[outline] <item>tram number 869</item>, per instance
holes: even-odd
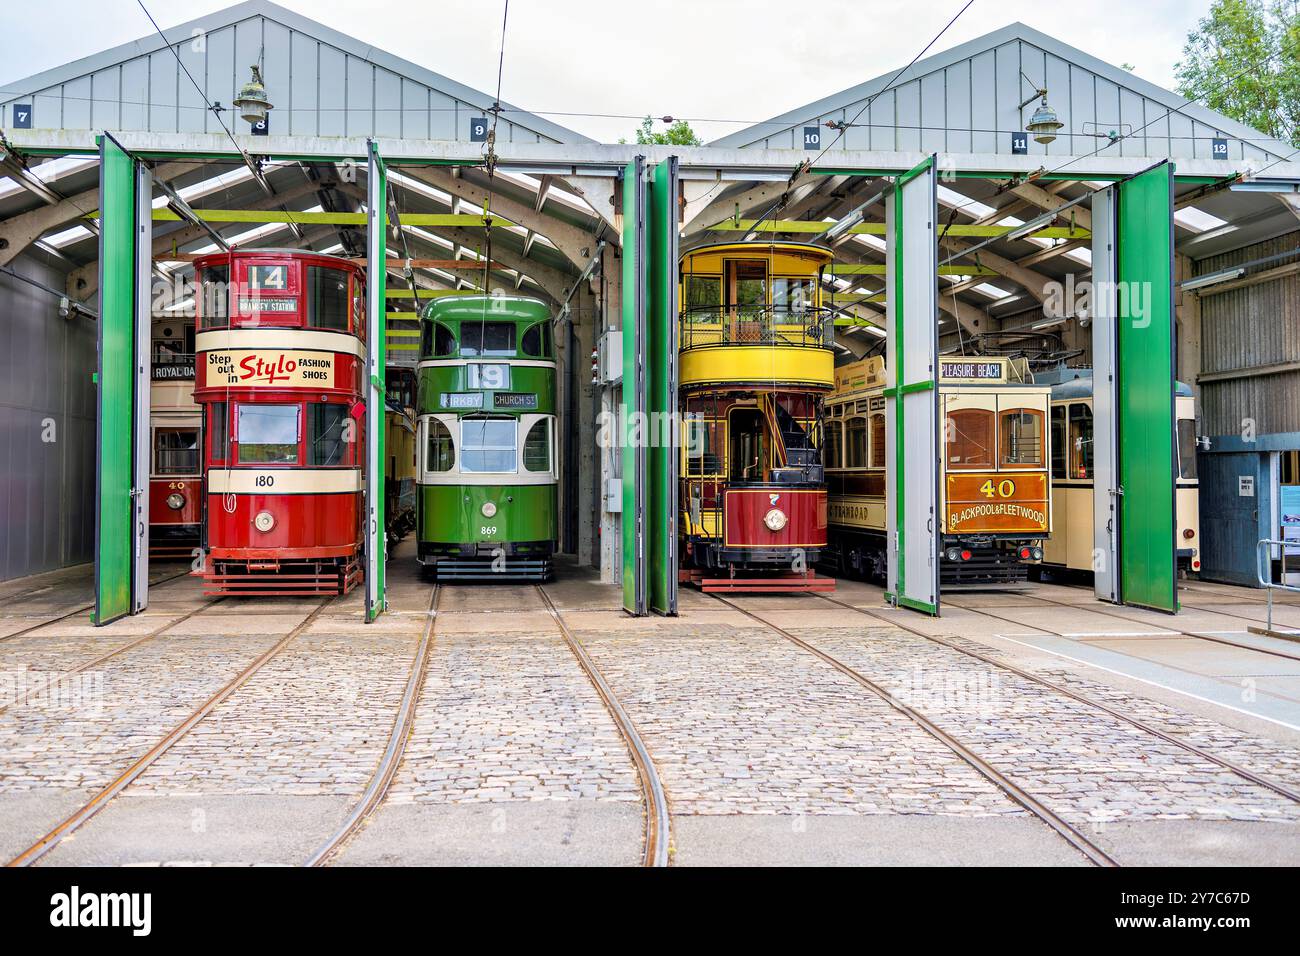
[[[1014,481],[1009,479],[1004,479],[995,485],[991,478],[984,482],[980,487],[979,491],[987,498],[1010,498],[1015,495],[1016,487]]]
[[[491,537],[497,535],[497,526],[480,526],[480,535],[483,537]]]

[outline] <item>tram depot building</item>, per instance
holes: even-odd
[[[0,666],[16,689],[0,706],[0,852],[18,862],[108,863],[237,858],[297,862],[713,862],[791,816],[829,821],[806,841],[779,841],[779,862],[1296,863],[1300,655],[1290,537],[1300,537],[1300,161],[1291,147],[1018,23],[701,146],[603,144],[264,0],[253,0],[5,86],[0,95],[0,461]],[[169,836],[131,791],[174,809],[195,795],[329,806],[299,835],[258,844],[255,806],[244,842]],[[150,698],[162,667],[177,699],[212,705],[136,768],[130,740],[101,743],[114,721],[162,739],[185,715]],[[916,815],[935,815],[952,851],[880,852]],[[104,679],[96,717],[32,705],[88,674]],[[517,860],[503,838],[468,839],[497,803],[539,837]],[[543,810],[556,799],[594,808],[563,848]],[[1015,757],[1024,743],[1070,757],[1076,783]],[[76,806],[103,791],[114,805],[77,816]],[[327,671],[345,658],[353,672],[342,691]],[[578,743],[550,740],[541,728],[564,725]],[[848,826],[877,826],[868,850]]]

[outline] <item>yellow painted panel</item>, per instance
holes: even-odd
[[[686,349],[681,353],[679,377],[682,386],[750,382],[764,383],[773,381],[811,385],[831,389],[834,384],[834,359],[830,349],[751,345],[747,346],[705,346]]]

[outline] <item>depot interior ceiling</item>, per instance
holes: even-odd
[[[413,338],[419,302],[440,294],[496,289],[538,297],[558,308],[566,300],[601,239],[615,237],[609,225],[573,187],[558,177],[524,175],[497,170],[491,178],[483,168],[390,164],[389,325],[400,358],[403,331]],[[365,258],[366,166],[361,163],[266,161],[257,163],[258,173],[238,159],[194,159],[161,160],[154,164],[153,265],[155,281],[176,289],[193,280],[193,257],[223,248],[297,248],[357,259]],[[9,154],[0,183],[0,262],[5,265],[25,251],[67,274],[66,295],[93,313],[98,277],[99,243],[96,226],[98,171],[95,157],[23,158]],[[486,263],[485,200],[491,225],[491,264]]]
[[[484,167],[391,163],[390,246],[389,324],[400,357],[403,333],[413,335],[419,300],[440,294],[497,288],[540,297],[556,307],[566,301],[601,240],[618,243],[612,212],[594,207],[609,198],[589,196],[568,177],[496,170],[490,177]],[[1105,183],[1027,175],[1012,179],[940,177],[940,332],[968,351],[1014,344],[1016,331],[1036,331],[1053,284],[1090,276],[1088,203],[1068,204]],[[153,174],[166,188],[155,193],[155,278],[169,282],[192,279],[191,257],[227,245],[301,248],[355,258],[364,257],[365,165],[322,161],[258,161],[259,175],[239,159],[192,158],[156,161]],[[827,282],[831,305],[841,310],[840,345],[859,356],[879,349],[883,341],[886,244],[883,235],[883,201],[861,209],[861,222],[831,239],[825,233],[880,192],[888,180],[872,176],[805,172],[787,184],[721,180],[694,202],[688,181],[683,199],[683,249],[708,242],[767,236],[831,245],[837,258]],[[66,292],[72,302],[94,302],[99,242],[95,230],[97,160],[83,155],[48,158],[9,153],[0,169],[0,265],[26,251],[68,274]],[[1297,229],[1295,196],[1224,188],[1226,183],[1187,181],[1177,185],[1176,252],[1197,260]],[[492,262],[485,270],[484,202],[492,215]],[[168,207],[170,192],[205,220],[195,224]],[[1059,209],[1027,235],[1018,227]],[[774,190],[785,202],[772,212]]]

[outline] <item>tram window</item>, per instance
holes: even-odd
[[[521,340],[521,346],[523,353],[530,356],[546,358],[551,357],[551,333],[549,320],[530,326],[524,333]]]
[[[1071,459],[1070,477],[1078,479],[1091,479],[1093,475],[1093,417],[1091,408],[1082,402],[1069,405],[1069,437],[1068,446]],[[1052,455],[1055,459],[1055,448]]]
[[[227,405],[223,403],[210,403],[209,408],[207,425],[210,438],[210,461],[214,464],[225,464],[228,458],[229,435],[227,411]]]
[[[307,323],[310,327],[341,331],[348,331],[350,305],[348,293],[348,274],[341,270],[311,265],[308,269],[308,304]]]
[[[715,311],[721,306],[721,276],[712,276],[687,275],[684,280],[685,302],[685,308],[689,311]]]
[[[1050,411],[1051,461],[1051,474],[1054,479],[1064,479],[1071,477],[1068,473],[1068,455],[1071,443],[1067,440],[1066,421],[1066,410],[1064,406],[1053,406]]]
[[[1177,424],[1177,430],[1179,465],[1180,478],[1186,480],[1196,480],[1198,476],[1197,469],[1197,456],[1196,423],[1194,419],[1178,419]]]
[[[525,440],[523,451],[523,457],[524,469],[529,472],[547,472],[551,471],[550,454],[550,420],[545,418],[535,421],[530,428]]]
[[[778,278],[772,279],[772,303],[775,310],[793,313],[799,313],[812,309],[815,303],[814,288],[814,280],[797,278]]]
[[[729,441],[730,481],[761,481],[764,477],[765,452],[763,415],[757,408],[743,408],[732,411],[729,417]]]
[[[734,308],[763,308],[766,303],[766,263],[761,261],[736,261],[728,263],[730,274],[729,300],[728,305]]]
[[[867,467],[868,461],[867,449],[868,427],[867,419],[862,417],[850,418],[846,423],[844,467],[849,468],[862,468]]]
[[[199,473],[199,431],[193,428],[158,428],[154,434],[154,475],[192,475]]]
[[[468,473],[512,473],[517,471],[517,422],[513,419],[480,419],[468,418],[462,420],[461,448],[462,460],[462,471]]]
[[[946,458],[949,469],[989,468],[993,466],[993,446],[994,417],[992,411],[981,409],[961,409],[947,413]]]
[[[879,468],[885,467],[886,441],[886,422],[884,413],[876,413],[870,416],[871,430],[870,462],[872,467]]]
[[[823,464],[825,468],[832,469],[841,467],[841,451],[843,422],[827,420],[824,425],[823,452]]]
[[[202,273],[202,294],[198,313],[200,326],[207,328],[225,326],[228,321],[229,307],[229,267],[225,265],[206,267]]]
[[[706,419],[695,414],[686,420],[687,434],[686,439],[687,477],[704,477],[720,475],[722,471],[719,449],[724,433],[724,424],[719,421]]]
[[[457,347],[455,333],[448,327],[438,322],[426,322],[422,329],[422,342],[421,347],[422,357],[442,357],[455,355]]]
[[[1043,417],[1041,412],[1026,408],[1002,412],[1000,425],[1001,443],[1001,465],[1041,465],[1043,461]]]
[[[452,434],[446,425],[438,419],[428,419],[428,436],[426,469],[431,472],[447,472],[453,470],[455,463],[455,450]]]
[[[298,460],[299,420],[299,405],[272,405],[252,404],[238,406],[236,438],[238,445],[238,461],[242,464],[296,464]]]
[[[308,452],[306,465],[322,467],[347,464],[349,446],[355,434],[355,427],[349,425],[350,419],[345,405],[336,403],[312,403],[307,406]]]
[[[515,343],[516,327],[514,323],[484,322],[470,320],[462,323],[460,330],[460,352],[462,356],[513,356],[516,351]]]

